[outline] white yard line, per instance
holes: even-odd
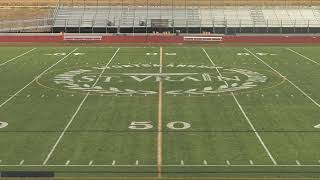
[[[259,134],[256,130],[253,124],[249,118],[248,117],[246,113],[236,97],[232,91],[231,94],[237,105],[240,110],[248,123],[250,126],[252,130],[255,134],[257,138],[267,154],[268,154],[269,158],[270,158],[274,165],[277,165],[277,163],[267,146],[265,144],[263,140]],[[209,59],[213,66],[217,66],[213,62],[211,58],[208,54],[204,48],[202,48],[208,59]],[[218,72],[219,76],[223,77],[218,68],[216,68],[217,72]],[[227,82],[225,80],[225,84],[228,86]]]
[[[242,113],[245,118],[253,131],[258,139],[260,143],[266,152],[273,163],[275,165],[277,165],[277,163],[273,156],[266,145],[265,144],[263,140],[259,134],[256,130],[254,126],[246,114],[241,105],[236,97],[233,92],[231,93],[234,99]]]
[[[288,50],[306,59],[318,65],[320,65],[320,63],[316,61],[315,61],[312,59],[294,50],[290,48],[285,48]]]
[[[28,54],[38,48],[34,48],[26,52],[15,57],[10,59],[7,61],[0,64],[0,66],[2,66],[6,64],[19,58],[27,54]]]
[[[318,107],[320,108],[320,104],[312,98],[306,93],[295,84],[286,77],[284,76],[279,72],[264,61],[259,57],[257,56],[249,50],[247,48],[243,48],[257,59],[276,73],[287,81],[298,90],[306,97],[311,101]]]
[[[162,176],[162,145],[163,141],[162,136],[162,105],[163,83],[161,79],[159,82],[158,105],[158,126],[157,143],[157,162],[158,168],[157,166],[158,172],[158,177],[161,178]],[[163,56],[162,57],[163,51],[162,47],[160,47],[160,62],[159,73],[162,74]]]
[[[51,157],[56,148],[62,139],[64,135],[68,129],[79,112],[83,105],[85,101],[86,101],[90,94],[90,92],[88,92],[82,100],[78,107],[71,118],[66,126],[55,143],[46,157],[43,163],[43,165],[46,165],[48,161]],[[98,77],[92,86],[92,88],[95,87],[98,82],[103,74],[106,70],[108,66],[112,61],[117,54],[120,49],[119,47],[117,50],[106,65],[104,69],[103,69]]]
[[[30,82],[21,89],[19,90],[14,94],[7,99],[7,100],[0,104],[0,108],[1,108],[7,103],[10,101],[20,93],[34,82],[43,75],[62,61],[68,57],[74,52],[79,48],[77,48],[75,49],[68,54],[52,65],[37,76]]]

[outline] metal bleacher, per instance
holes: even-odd
[[[270,27],[282,25],[283,27],[304,26],[320,26],[319,22],[320,18],[320,7],[292,7],[288,8],[274,7],[270,8],[264,7],[225,7],[213,9],[202,9],[198,8],[176,9],[172,10],[165,7],[150,7],[147,9],[143,7],[106,7],[108,6],[100,7],[91,6],[89,7],[60,7],[55,18],[54,26],[59,27],[69,26],[70,27],[95,27],[118,26],[124,27],[141,26],[141,22],[144,21],[146,25],[150,25],[150,21],[153,19],[167,19],[171,22],[175,22],[169,26],[178,26],[200,27],[223,26],[227,25],[232,26],[240,26],[244,27],[259,26],[265,27],[268,23]]]
[[[155,24],[151,21],[162,19],[166,23],[160,27],[177,28],[182,28],[186,27],[191,28],[232,27],[237,28],[266,27],[270,28],[275,27],[289,27],[320,28],[320,7],[316,6],[301,6],[297,7],[293,6],[288,7],[278,6],[233,6],[203,7],[194,7],[190,6],[183,8],[179,7],[161,6],[151,6],[147,7],[141,6],[60,6],[57,11],[54,22],[53,27],[60,28],[132,28],[151,27]]]

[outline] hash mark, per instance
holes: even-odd
[[[24,161],[25,160],[21,160],[19,164],[19,165],[23,165]]]
[[[296,164],[300,166],[301,166],[301,163],[297,160],[296,159]]]
[[[203,162],[204,165],[208,165],[207,161],[205,159]]]
[[[229,160],[226,160],[227,165],[231,165],[231,164]]]
[[[182,159],[180,163],[182,165],[184,165],[184,161]]]

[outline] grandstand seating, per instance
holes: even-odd
[[[185,29],[198,29],[194,32],[215,32],[214,28],[238,28],[240,32],[256,32],[251,28],[293,28],[295,33],[297,28],[304,28],[304,30],[309,32],[309,28],[319,28],[312,32],[317,32],[320,30],[320,0],[217,0],[49,0],[45,1],[37,0],[12,0],[10,1],[0,1],[0,5],[36,5],[55,6],[55,10],[50,11],[46,26],[51,24],[54,32],[59,32],[63,31],[68,32],[83,32],[110,32],[115,33],[122,32],[121,29],[128,29],[123,32],[133,32],[138,28],[140,33],[144,27],[146,33],[156,31],[165,32],[167,28],[171,28],[170,32],[175,32],[174,28]],[[9,26],[16,31],[21,30],[15,26],[8,22],[0,23],[0,28]],[[28,24],[23,26],[22,30],[38,28],[40,23],[33,23],[32,27]],[[93,31],[98,28],[100,31]],[[23,20],[20,24],[25,24]],[[219,33],[224,33],[222,29]],[[214,30],[208,30],[209,27]]]
[[[250,7],[252,6],[240,7],[230,6],[221,8],[217,7],[210,9],[206,8],[190,7],[186,9],[176,8],[171,9],[166,7],[135,7],[107,6],[73,7],[67,7],[61,6],[56,15],[54,26],[58,27],[127,27],[152,26],[151,21],[155,19],[162,19],[167,20],[167,27],[225,27],[294,27],[320,27],[320,8],[318,7],[262,7]]]

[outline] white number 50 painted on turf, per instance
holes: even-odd
[[[132,122],[129,127],[131,129],[141,130],[152,129],[153,127],[153,125],[151,125],[151,122]]]
[[[129,129],[142,130],[151,129],[153,128],[153,124],[152,126],[151,122],[131,122],[130,127],[129,125]],[[180,130],[184,130],[189,128],[192,126],[188,123],[179,121],[180,122],[171,122],[167,124],[167,126],[169,129]]]
[[[0,120],[0,129],[3,128],[4,128],[9,125],[8,124],[7,122],[1,122]]]

